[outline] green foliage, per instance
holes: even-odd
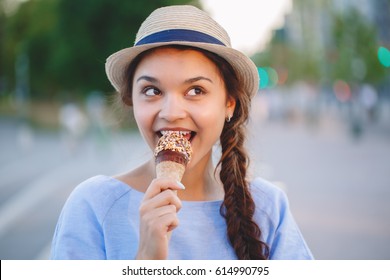
[[[304,80],[321,84],[331,82],[334,80],[343,80],[350,83],[363,83],[378,84],[385,79],[385,68],[381,66],[377,57],[378,48],[377,31],[374,25],[366,20],[356,9],[348,9],[343,13],[332,14],[328,8],[327,12],[329,15],[331,25],[329,33],[324,34],[329,39],[327,44],[318,49],[314,49],[315,42],[311,40],[305,40],[298,48],[289,40],[287,36],[283,36],[284,30],[278,30],[266,50],[260,54],[254,55],[253,59],[258,66],[269,66],[278,69],[288,68],[288,83],[294,83],[295,81]]]
[[[0,0],[0,93],[1,95],[2,87],[2,80],[1,80],[4,74],[3,75],[4,68],[5,54],[4,50],[5,40],[5,16],[3,8],[3,4],[4,0]]]
[[[350,82],[361,82],[376,83],[382,80],[384,76],[384,70],[381,66],[377,58],[378,43],[375,28],[365,20],[363,16],[355,9],[350,9],[344,14],[338,14],[334,16],[333,36],[335,49],[333,51],[336,57],[335,61],[331,64],[332,76],[333,79],[341,79]]]
[[[256,53],[252,58],[256,65],[261,66],[268,66],[274,68],[278,71],[282,71],[288,73],[287,84],[291,84],[298,80],[317,81],[320,79],[319,58],[309,54],[308,50],[295,47],[290,43],[284,34],[285,30],[281,29],[276,31],[269,45],[266,50],[260,53]],[[309,43],[305,47],[310,48]]]
[[[188,0],[161,0],[147,1],[139,0],[123,1],[101,0],[30,0],[21,4],[16,13],[7,17],[5,27],[5,34],[4,53],[6,58],[3,65],[0,64],[5,74],[10,80],[14,80],[14,67],[17,56],[24,52],[29,56],[31,93],[33,97],[40,97],[57,96],[61,92],[76,94],[86,94],[92,90],[113,91],[105,75],[104,66],[106,58],[112,53],[120,49],[133,45],[135,35],[141,23],[152,10],[162,6],[188,3]]]
[[[6,74],[13,79],[14,76],[15,62],[20,54],[28,54],[30,69],[30,83],[33,89],[36,88],[40,93],[44,89],[39,89],[40,85],[44,84],[47,89],[52,86],[53,79],[50,70],[50,57],[54,51],[50,48],[55,39],[55,33],[56,17],[54,12],[56,8],[56,1],[42,1],[33,0],[23,3],[17,13],[7,18],[6,27],[6,42],[5,46],[6,60],[5,64],[6,68]]]

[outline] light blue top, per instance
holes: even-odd
[[[144,194],[135,190],[124,183],[111,177],[101,175],[89,179],[82,183],[72,192],[63,209],[56,228],[52,245],[51,259],[134,259],[137,252],[139,237],[139,217],[138,210]],[[180,225],[173,231],[169,245],[169,259],[236,259],[236,256],[227,238],[225,219],[220,215],[220,208],[222,201],[182,201],[182,208],[178,213]],[[270,259],[312,259],[313,257],[299,229],[290,212],[286,195],[278,188],[259,178],[251,182],[251,192],[256,205],[254,220],[258,223],[262,231],[262,237],[270,247]]]

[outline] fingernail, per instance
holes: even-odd
[[[183,190],[185,189],[185,186],[179,181],[177,181],[178,186]]]

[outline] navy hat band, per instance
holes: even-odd
[[[190,42],[194,42],[207,43],[221,45],[225,46],[225,44],[213,37],[207,34],[198,31],[183,29],[173,29],[169,30],[166,30],[154,33],[145,37],[136,43],[135,46],[138,46],[147,44],[167,42],[181,41]]]

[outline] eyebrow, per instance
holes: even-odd
[[[211,82],[209,83],[213,83],[214,82],[210,79],[206,77],[202,76],[197,76],[199,77],[196,77],[185,80],[186,81],[184,82],[189,84],[194,83],[201,80],[205,80]]]
[[[159,83],[159,80],[156,78],[149,76],[144,75],[140,77],[137,80],[138,83],[141,80],[145,80],[152,83]]]
[[[189,84],[194,83],[201,80],[205,80],[211,82],[209,83],[213,83],[214,82],[210,79],[206,77],[202,76],[198,76],[198,77],[191,78],[184,81],[184,83]],[[152,83],[160,83],[158,79],[150,76],[143,75],[137,79],[137,83],[138,82],[142,80],[145,80]]]

